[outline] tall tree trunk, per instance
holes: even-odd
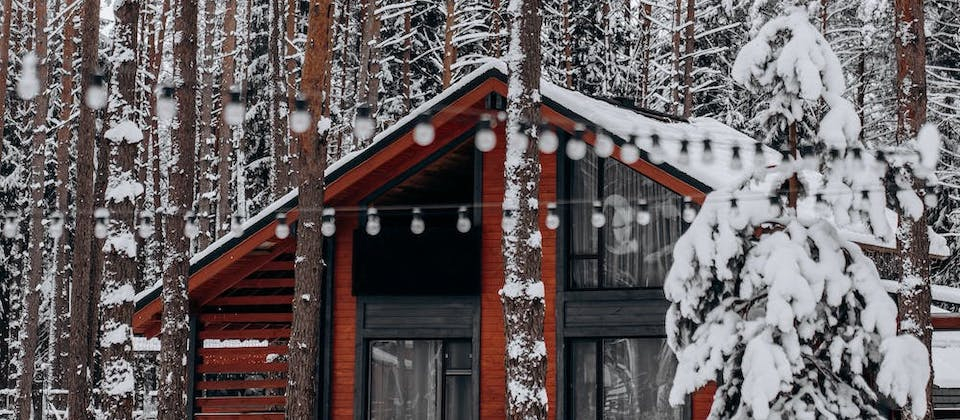
[[[215,40],[216,12],[217,1],[206,1],[204,9],[203,49],[200,57],[202,77],[201,79],[200,114],[198,125],[199,138],[201,142],[199,149],[198,184],[198,225],[200,234],[197,238],[197,249],[205,249],[215,237],[216,233],[212,226],[215,218],[213,207],[212,194],[215,188],[214,180],[210,175],[213,170],[216,136],[216,127],[221,124],[213,119],[213,88],[215,67],[214,62],[215,51],[213,45]]]
[[[47,140],[47,120],[49,108],[49,96],[47,92],[49,84],[49,61],[47,27],[47,0],[33,0],[35,25],[34,46],[37,62],[37,77],[40,90],[35,99],[35,111],[33,124],[32,151],[29,186],[31,196],[29,206],[29,268],[24,296],[24,323],[21,329],[21,374],[19,378],[17,400],[19,420],[28,420],[32,418],[34,380],[39,328],[40,285],[43,280],[44,269],[43,250],[46,237],[43,225],[44,209],[45,148]]]
[[[292,179],[293,175],[290,163],[290,146],[285,105],[287,100],[285,67],[282,54],[286,51],[284,10],[282,1],[271,1],[268,12],[271,31],[268,40],[269,50],[267,56],[270,74],[268,90],[271,98],[269,106],[270,128],[273,138],[271,142],[273,148],[275,184],[271,192],[271,197],[275,199],[287,193],[292,186]]]
[[[92,303],[93,295],[93,262],[95,257],[93,227],[93,217],[95,201],[94,177],[89,175],[95,172],[94,161],[96,130],[96,112],[88,106],[80,106],[77,128],[77,150],[76,171],[77,175],[76,188],[76,213],[72,272],[73,276],[70,311],[70,338],[75,350],[71,354],[68,377],[68,412],[71,419],[89,419],[91,414],[88,410],[91,399],[91,372],[92,352],[95,336],[91,327],[94,320]],[[81,47],[80,75],[81,79],[81,94],[85,95],[91,89],[92,75],[97,71],[99,34],[100,0],[82,0],[80,29]]]
[[[112,208],[109,237],[104,247],[105,254],[100,305],[101,330],[100,351],[103,374],[98,411],[111,419],[128,420],[133,418],[134,398],[134,377],[131,321],[134,309],[135,284],[139,273],[137,254],[135,202],[142,195],[143,185],[138,182],[136,162],[140,142],[142,138],[136,104],[137,84],[137,68],[136,53],[139,49],[137,38],[140,4],[139,0],[127,0],[116,5],[114,12],[116,18],[113,36],[113,53],[111,60],[114,75],[109,110],[109,129],[104,135],[109,141],[110,161],[102,163],[109,166],[109,176],[105,199]]]
[[[412,108],[412,98],[411,85],[412,81],[411,66],[413,43],[414,34],[410,31],[412,30],[411,23],[413,10],[412,7],[407,7],[404,13],[404,41],[402,59],[402,92],[403,96],[404,112],[409,112]],[[345,86],[341,83],[341,90]]]
[[[671,103],[669,108],[674,115],[679,114],[681,99],[680,87],[682,74],[681,71],[681,35],[680,33],[682,21],[682,0],[675,0],[674,9],[674,19],[672,31],[672,59],[673,57],[671,84],[670,88],[671,92]]]
[[[445,19],[444,38],[443,61],[443,65],[441,81],[443,89],[451,85],[452,77],[452,67],[456,59],[457,51],[453,42],[454,32],[454,26],[456,25],[455,4],[455,0],[445,0]]]
[[[360,53],[359,100],[368,104],[371,110],[371,117],[376,115],[378,98],[380,70],[378,51],[377,45],[380,40],[380,25],[379,18],[376,13],[377,0],[364,0],[363,30],[360,49]]]
[[[160,420],[180,420],[186,418],[186,387],[193,385],[185,383],[187,375],[184,364],[187,357],[189,328],[188,317],[189,300],[187,290],[189,267],[190,240],[184,235],[185,213],[193,207],[193,194],[195,182],[195,151],[197,128],[196,92],[197,86],[197,21],[198,7],[197,0],[179,0],[175,10],[174,29],[181,39],[174,45],[174,73],[179,83],[176,94],[178,112],[171,149],[172,160],[169,175],[169,207],[166,212],[164,254],[166,258],[163,279],[163,304],[160,351],[158,408]]]
[[[285,80],[284,91],[286,95],[286,109],[282,118],[284,118],[283,124],[288,142],[288,153],[287,164],[290,175],[287,185],[288,189],[295,187],[297,183],[297,174],[299,174],[297,153],[299,149],[298,138],[289,129],[289,117],[294,108],[298,91],[297,87],[299,83],[299,70],[302,64],[297,47],[294,43],[298,36],[302,27],[299,3],[297,0],[288,0],[287,5],[285,25],[286,25],[286,38],[281,41],[284,46],[283,50],[285,54],[281,63],[285,71]]]
[[[502,0],[491,0],[491,35],[489,39],[488,48],[492,56],[496,58],[500,58],[503,56],[502,49],[503,34],[501,33],[504,25],[504,20],[501,12]]]
[[[13,4],[13,0],[3,0],[3,4],[2,17],[3,21],[0,30],[0,80],[5,82],[8,78],[9,66],[10,42],[10,38],[13,16],[12,12]],[[7,88],[0,89],[0,133],[3,133],[5,122],[5,118],[7,94]],[[2,143],[0,141],[0,157],[3,157]]]
[[[567,89],[573,89],[573,50],[572,33],[570,25],[570,16],[569,1],[563,1],[562,8],[562,21],[563,37],[564,55],[565,85]]]
[[[695,4],[696,0],[687,0],[685,37],[684,41],[685,47],[685,53],[683,79],[683,87],[684,91],[683,98],[683,117],[688,118],[692,115],[693,101],[692,87],[693,83],[693,64],[695,48]]]
[[[316,374],[318,366],[321,325],[321,305],[324,263],[323,254],[323,237],[321,233],[321,210],[324,198],[324,175],[327,159],[327,140],[330,132],[329,109],[324,106],[329,91],[312,92],[308,99],[308,108],[316,121],[318,117],[323,121],[319,131],[314,126],[299,137],[300,153],[299,202],[303,203],[298,221],[293,316],[289,345],[288,378],[286,397],[286,417],[293,419],[317,419],[318,378]],[[331,54],[332,18],[335,5],[331,0],[316,0],[311,2],[302,79],[303,86],[329,86],[331,70]]]
[[[897,70],[896,82],[897,102],[897,125],[896,138],[898,142],[905,142],[916,136],[921,126],[926,122],[927,107],[926,66],[923,0],[894,0],[894,33],[903,35],[894,36]],[[931,348],[932,330],[930,317],[931,297],[929,242],[926,222],[927,212],[925,208],[922,215],[917,221],[904,214],[900,215],[897,236],[902,259],[898,299],[900,332],[914,335],[924,343],[929,352]],[[927,387],[928,408],[924,419],[933,419],[932,388],[933,375],[931,374]],[[911,173],[901,173],[896,176],[905,177],[918,191],[923,191],[924,184]],[[909,419],[912,414],[906,413]]]
[[[509,69],[507,145],[505,167],[505,210],[512,210],[515,223],[505,225],[502,242],[505,282],[500,294],[504,312],[506,344],[507,419],[545,419],[547,415],[546,376],[547,364],[544,337],[544,321],[545,307],[541,267],[543,254],[538,242],[530,239],[540,237],[538,221],[538,203],[540,176],[540,167],[535,128],[526,133],[520,133],[520,124],[525,121],[534,122],[540,120],[541,47],[540,42],[541,23],[540,0],[513,0],[510,9],[510,38],[507,64]],[[528,142],[518,138],[524,135],[530,136]]]
[[[641,107],[647,107],[648,103],[648,97],[650,93],[650,73],[652,54],[652,32],[652,3],[643,1],[642,6],[641,40],[640,85],[640,97],[638,102]]]
[[[229,225],[233,213],[231,205],[230,185],[232,179],[233,129],[230,125],[223,123],[218,126],[217,140],[218,144],[217,182],[217,236],[222,236],[229,232]],[[222,49],[223,60],[222,67],[221,92],[226,93],[235,85],[237,31],[237,0],[227,0],[224,15],[223,29],[225,36]]]

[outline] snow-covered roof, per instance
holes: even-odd
[[[931,285],[931,291],[932,299],[935,301],[950,303],[960,305],[960,288],[941,285]],[[887,293],[897,293],[899,286],[899,282],[892,280],[881,280]]]

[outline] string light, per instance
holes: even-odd
[[[245,107],[242,101],[242,93],[238,86],[231,86],[229,93],[229,98],[227,102],[224,106],[223,114],[224,120],[229,126],[236,126],[242,123],[244,119]]]
[[[184,215],[184,233],[185,237],[192,240],[199,236],[199,227],[197,223],[197,217],[195,211],[189,210]]]
[[[938,194],[936,185],[930,184],[926,184],[925,189],[924,202],[928,208],[932,208],[937,206],[938,202]]]
[[[828,204],[824,198],[824,193],[815,193],[815,205],[818,210],[823,213],[828,213],[830,209]]]
[[[412,211],[412,217],[410,227],[411,232],[415,235],[419,235],[423,233],[426,227],[422,215],[422,211],[419,207],[415,207]]]
[[[631,165],[639,160],[640,156],[640,151],[637,145],[637,139],[636,135],[631,134],[628,139],[627,143],[624,144],[620,149],[620,155],[622,162],[628,165]]]
[[[157,115],[161,121],[168,122],[172,121],[174,119],[176,112],[176,104],[174,100],[174,88],[169,85],[163,85],[160,89],[159,96],[157,100],[157,110],[156,108]]]
[[[556,152],[559,146],[559,138],[554,130],[549,125],[545,124],[541,126],[541,129],[538,138],[538,146],[540,151],[545,154],[551,154]]]
[[[37,78],[37,55],[33,52],[29,52],[21,59],[21,73],[16,85],[16,90],[19,97],[25,101],[29,101],[35,98],[39,92],[39,82]]]
[[[603,212],[603,208],[600,201],[593,201],[593,211],[591,217],[591,225],[595,228],[602,228],[606,223],[606,217]]]
[[[875,169],[880,173],[880,177],[885,177],[888,169],[888,163],[887,159],[886,154],[883,150],[879,150],[875,152],[875,159],[874,161],[875,165]]]
[[[680,141],[681,146],[680,153],[678,159],[678,163],[683,166],[687,166],[690,164],[689,151],[689,140],[684,139]]]
[[[853,171],[859,171],[863,169],[863,165],[862,150],[860,147],[852,147],[848,149],[848,153],[852,158]]]
[[[302,134],[309,130],[312,122],[312,117],[308,109],[308,105],[306,100],[300,93],[295,97],[294,104],[294,109],[290,118],[290,128],[293,133]]]
[[[143,239],[146,239],[153,235],[155,231],[154,222],[154,215],[152,211],[144,210],[140,212],[138,219],[138,224],[137,228],[138,236]]]
[[[531,126],[523,120],[518,123],[518,129],[513,137],[510,139],[514,144],[517,149],[525,152],[529,146],[529,139],[527,134]]]
[[[335,214],[336,212],[334,208],[324,208],[322,211],[321,221],[322,219],[321,228],[321,234],[326,237],[332,237],[336,232]]]
[[[365,140],[371,137],[375,129],[375,124],[371,116],[371,108],[369,104],[361,104],[357,106],[355,119],[354,122],[354,132],[357,138],[361,140]]]
[[[805,145],[800,148],[801,161],[803,167],[809,170],[816,170],[819,164],[815,151],[815,147],[811,145]]]
[[[646,199],[640,199],[638,202],[638,208],[636,217],[637,223],[641,226],[646,226],[650,224],[652,218],[649,209],[649,205]]]
[[[483,115],[477,123],[477,130],[475,136],[475,145],[478,150],[485,153],[493,150],[496,145],[496,135],[492,129],[492,123],[489,115]]]
[[[831,161],[834,161],[839,160],[841,153],[840,149],[832,145],[829,149],[828,156]]]
[[[774,217],[778,217],[782,216],[782,210],[781,201],[779,195],[774,194],[769,197],[769,204],[770,208],[769,210],[773,218]]]
[[[705,138],[702,142],[703,149],[701,158],[703,163],[706,165],[712,165],[715,161],[715,157],[714,153],[712,149],[712,142],[709,138]]]
[[[545,222],[546,227],[551,230],[555,230],[559,228],[560,223],[560,219],[557,213],[557,205],[554,201],[547,204],[547,213],[546,217]]]
[[[584,125],[579,123],[575,125],[573,136],[566,141],[565,151],[568,158],[575,161],[579,160],[585,157],[587,150],[586,144],[583,140],[583,136],[585,129]]]
[[[282,240],[288,238],[290,234],[290,227],[287,221],[287,217],[286,213],[277,213],[276,218],[277,224],[275,228],[275,235],[277,238]]]
[[[58,239],[63,236],[64,228],[64,214],[57,210],[54,210],[49,216],[49,222],[48,233],[50,238],[54,239]]]
[[[97,208],[94,212],[95,223],[94,230],[94,236],[98,239],[105,239],[108,234],[108,225],[110,214],[108,209],[104,208]]]
[[[614,143],[610,136],[601,128],[597,127],[595,131],[596,135],[595,134],[596,139],[594,147],[596,155],[600,158],[608,158],[614,153]]]
[[[238,238],[243,236],[244,232],[243,223],[242,218],[238,215],[234,214],[231,218],[230,227],[230,231],[233,236]]]
[[[739,214],[738,199],[736,198],[731,197],[729,201],[730,207],[730,216],[733,217],[737,217]]]
[[[759,142],[754,143],[754,157],[753,155],[754,162],[753,164],[755,169],[765,168],[766,164],[764,153],[763,144]]]
[[[731,169],[735,171],[739,171],[743,169],[743,164],[741,156],[741,151],[740,153],[741,148],[738,144],[731,147],[731,156],[730,165]]]
[[[472,226],[472,222],[468,216],[468,210],[466,206],[462,206],[458,208],[458,218],[456,224],[456,229],[461,233],[467,233],[471,230]]]
[[[415,143],[421,146],[428,146],[434,141],[435,135],[435,129],[432,123],[432,116],[426,112],[417,117],[417,123],[413,131],[413,139]]]
[[[683,203],[682,218],[684,222],[688,224],[692,223],[695,219],[697,215],[697,211],[693,204],[691,197],[687,196],[683,196]]]
[[[661,144],[660,137],[658,134],[655,133],[651,135],[651,148],[648,155],[650,162],[656,165],[661,165],[664,161],[664,152]]]
[[[367,220],[365,228],[367,234],[371,236],[375,236],[379,234],[381,230],[381,226],[380,219],[377,209],[372,207],[367,210]]]
[[[108,97],[107,86],[106,88],[105,77],[101,70],[97,70],[91,77],[91,82],[85,94],[85,104],[90,108],[96,110],[102,109],[106,105]]]
[[[18,214],[12,211],[8,211],[4,216],[3,230],[3,234],[5,238],[12,239],[17,235],[19,220]]]
[[[515,212],[516,206],[511,200],[503,202],[503,212],[501,222],[501,227],[504,232],[510,232],[516,227]]]

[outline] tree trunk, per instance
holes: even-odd
[[[675,0],[674,9],[674,19],[672,31],[672,54],[673,62],[671,82],[671,96],[672,100],[669,108],[674,115],[679,114],[681,99],[680,93],[681,75],[681,57],[680,53],[681,43],[681,34],[680,34],[682,19],[682,0]]]
[[[230,125],[223,123],[218,126],[217,140],[218,144],[217,182],[217,237],[228,233],[233,211],[230,198],[230,186],[232,177],[233,129]],[[221,93],[229,92],[235,84],[237,38],[236,34],[237,24],[237,0],[227,0],[224,15],[223,29],[225,36],[222,48],[223,54],[221,88]]]
[[[693,76],[693,64],[695,48],[695,4],[696,0],[687,0],[685,38],[685,52],[683,80],[684,82],[684,92],[683,101],[684,105],[683,112],[683,117],[688,118],[692,116],[693,100],[692,92]]]
[[[640,71],[641,75],[640,82],[640,97],[638,102],[641,107],[647,107],[648,103],[648,97],[650,93],[650,73],[652,54],[652,36],[651,32],[652,24],[652,4],[645,1],[642,5],[642,22],[641,26],[642,30],[641,36],[641,54]]]
[[[562,12],[563,16],[562,20],[564,53],[565,87],[568,89],[573,89],[573,50],[572,34],[570,26],[570,16],[569,1],[563,1],[562,8]]]
[[[100,352],[103,374],[99,399],[99,411],[111,419],[129,420],[133,418],[134,398],[133,386],[134,378],[131,319],[134,311],[135,286],[139,271],[136,247],[136,200],[144,188],[137,180],[136,162],[142,133],[138,128],[135,133],[122,133],[123,126],[132,124],[139,127],[136,102],[137,86],[137,68],[136,53],[139,49],[137,31],[140,12],[140,1],[126,0],[115,7],[114,52],[112,57],[113,79],[109,113],[109,128],[105,136],[109,141],[110,158],[109,167],[109,177],[106,192],[106,204],[112,208],[109,237],[104,248],[103,278],[100,305],[101,333]]]
[[[175,14],[174,28],[181,38],[174,46],[174,72],[179,83],[176,94],[177,106],[177,125],[173,127],[176,134],[171,146],[172,160],[169,175],[169,205],[166,213],[164,255],[166,259],[163,278],[163,303],[159,375],[160,379],[158,401],[159,420],[180,420],[186,418],[186,387],[193,385],[186,383],[185,361],[188,356],[188,316],[189,300],[187,292],[187,282],[189,275],[190,240],[184,235],[185,213],[193,207],[193,194],[195,182],[195,148],[197,129],[196,93],[197,83],[197,0],[179,0]]]
[[[329,110],[324,105],[329,92],[321,91],[308,96],[308,108],[316,121],[320,116],[327,127],[317,130],[316,125],[300,136],[300,169],[299,186],[300,218],[298,222],[293,311],[293,317],[289,344],[288,381],[286,396],[286,417],[293,419],[313,419],[318,417],[317,408],[318,369],[322,308],[323,272],[325,265],[323,257],[323,237],[321,233],[321,212],[324,196],[324,172],[326,167],[328,134],[332,131],[329,127]],[[304,86],[329,86],[331,67],[331,50],[332,18],[335,5],[329,0],[311,1],[302,80]]]
[[[90,367],[95,336],[91,327],[94,320],[92,311],[93,281],[93,261],[98,250],[94,250],[93,217],[95,200],[94,181],[94,161],[96,130],[96,112],[88,106],[80,106],[77,128],[77,142],[76,179],[76,213],[72,272],[73,276],[70,311],[70,338],[74,350],[71,354],[68,377],[68,412],[71,419],[88,419],[92,415],[88,410],[91,399],[91,376]],[[93,75],[97,69],[98,56],[100,0],[82,0],[80,29],[81,49],[80,75],[81,79],[81,94],[85,95],[90,89]]]
[[[445,18],[443,60],[442,78],[441,76],[442,88],[450,86],[452,79],[452,66],[456,60],[457,51],[453,43],[454,27],[456,23],[455,8],[455,4],[454,0],[445,0]]]
[[[925,53],[924,14],[922,0],[894,0],[894,32],[904,36],[894,36],[897,69],[896,86],[898,108],[896,138],[898,142],[905,142],[916,136],[921,126],[926,122],[927,100],[925,65],[926,58]],[[932,329],[930,317],[931,297],[929,242],[926,222],[927,214],[926,208],[922,216],[916,221],[905,215],[900,214],[897,238],[902,260],[898,298],[900,332],[917,336],[930,352],[931,347]],[[924,419],[933,419],[932,386],[933,376],[931,373],[927,388],[928,409]],[[907,177],[918,191],[923,191],[924,184],[911,173],[901,173],[896,176]],[[904,413],[911,419],[912,414]]]
[[[303,62],[297,58],[299,52],[294,42],[300,32],[302,25],[299,4],[298,0],[288,0],[286,14],[286,39],[281,41],[285,47],[285,55],[282,61],[285,71],[285,76],[286,109],[284,119],[284,126],[288,143],[288,153],[287,166],[291,175],[287,184],[288,189],[295,187],[297,183],[296,177],[299,173],[297,153],[299,149],[296,136],[289,129],[289,117],[294,108],[299,82],[298,72]]]
[[[26,286],[24,290],[24,323],[21,328],[21,370],[18,386],[17,402],[19,419],[28,420],[32,419],[34,380],[39,328],[40,285],[43,280],[44,269],[43,250],[46,238],[44,226],[45,149],[48,130],[46,126],[49,107],[49,96],[47,92],[49,81],[49,63],[47,27],[47,0],[33,0],[35,25],[34,48],[37,60],[37,76],[40,90],[35,99],[35,111],[33,124],[32,151],[29,186],[31,196],[29,206],[29,269]]]
[[[489,39],[488,48],[492,56],[496,58],[502,58],[502,42],[503,34],[501,34],[502,28],[504,25],[503,18],[501,12],[501,0],[491,0],[491,35]]]
[[[404,41],[402,59],[402,92],[403,96],[404,112],[409,112],[412,108],[412,102],[411,85],[412,81],[411,66],[413,44],[412,42],[414,35],[411,31],[412,8],[408,7],[404,13],[404,33],[405,37]],[[345,86],[341,83],[341,89]]]
[[[216,233],[212,226],[215,222],[215,215],[213,209],[212,194],[215,187],[214,180],[210,175],[213,170],[215,155],[216,129],[220,122],[213,119],[213,108],[214,56],[215,52],[213,45],[215,40],[216,12],[216,1],[206,1],[204,9],[203,49],[200,59],[202,63],[199,70],[202,71],[200,105],[200,117],[198,123],[199,138],[201,142],[199,150],[198,183],[198,225],[200,234],[197,238],[197,248],[201,250],[206,248],[216,237]]]
[[[284,195],[291,189],[293,176],[290,163],[290,147],[286,113],[282,106],[287,100],[285,87],[286,83],[285,66],[283,62],[283,53],[286,49],[285,45],[285,20],[281,1],[272,1],[267,12],[269,14],[270,30],[268,41],[269,50],[267,56],[270,74],[268,91],[271,98],[269,106],[270,128],[273,137],[271,143],[273,148],[275,184],[271,192],[271,197],[275,199]]]
[[[8,78],[9,66],[10,42],[10,38],[13,16],[12,12],[13,4],[13,0],[3,0],[2,19],[3,17],[2,27],[0,27],[0,80],[5,82]],[[0,89],[0,133],[3,133],[5,122],[5,118],[7,94],[7,88]],[[2,143],[0,141],[0,157],[3,157]]]
[[[521,122],[535,122],[540,120],[541,47],[540,42],[541,21],[539,0],[514,0],[510,9],[510,37],[508,59],[509,74],[507,144],[505,168],[505,210],[513,210],[514,225],[505,224],[502,243],[505,264],[504,268],[505,282],[500,294],[504,312],[506,344],[507,419],[545,419],[547,415],[546,376],[547,364],[544,337],[544,321],[545,307],[541,269],[542,253],[539,242],[530,240],[540,236],[537,199],[539,195],[540,167],[535,128],[528,133],[529,141],[523,149],[519,137],[525,134],[519,132]]]
[[[360,50],[360,75],[359,100],[368,104],[371,110],[371,116],[376,116],[379,85],[379,59],[376,45],[379,41],[380,35],[380,23],[376,12],[377,0],[364,0],[364,24]]]

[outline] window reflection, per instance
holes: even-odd
[[[379,340],[370,342],[368,396],[368,418],[372,420],[413,420],[472,419],[475,408],[472,374],[472,350],[470,342],[465,340]]]

